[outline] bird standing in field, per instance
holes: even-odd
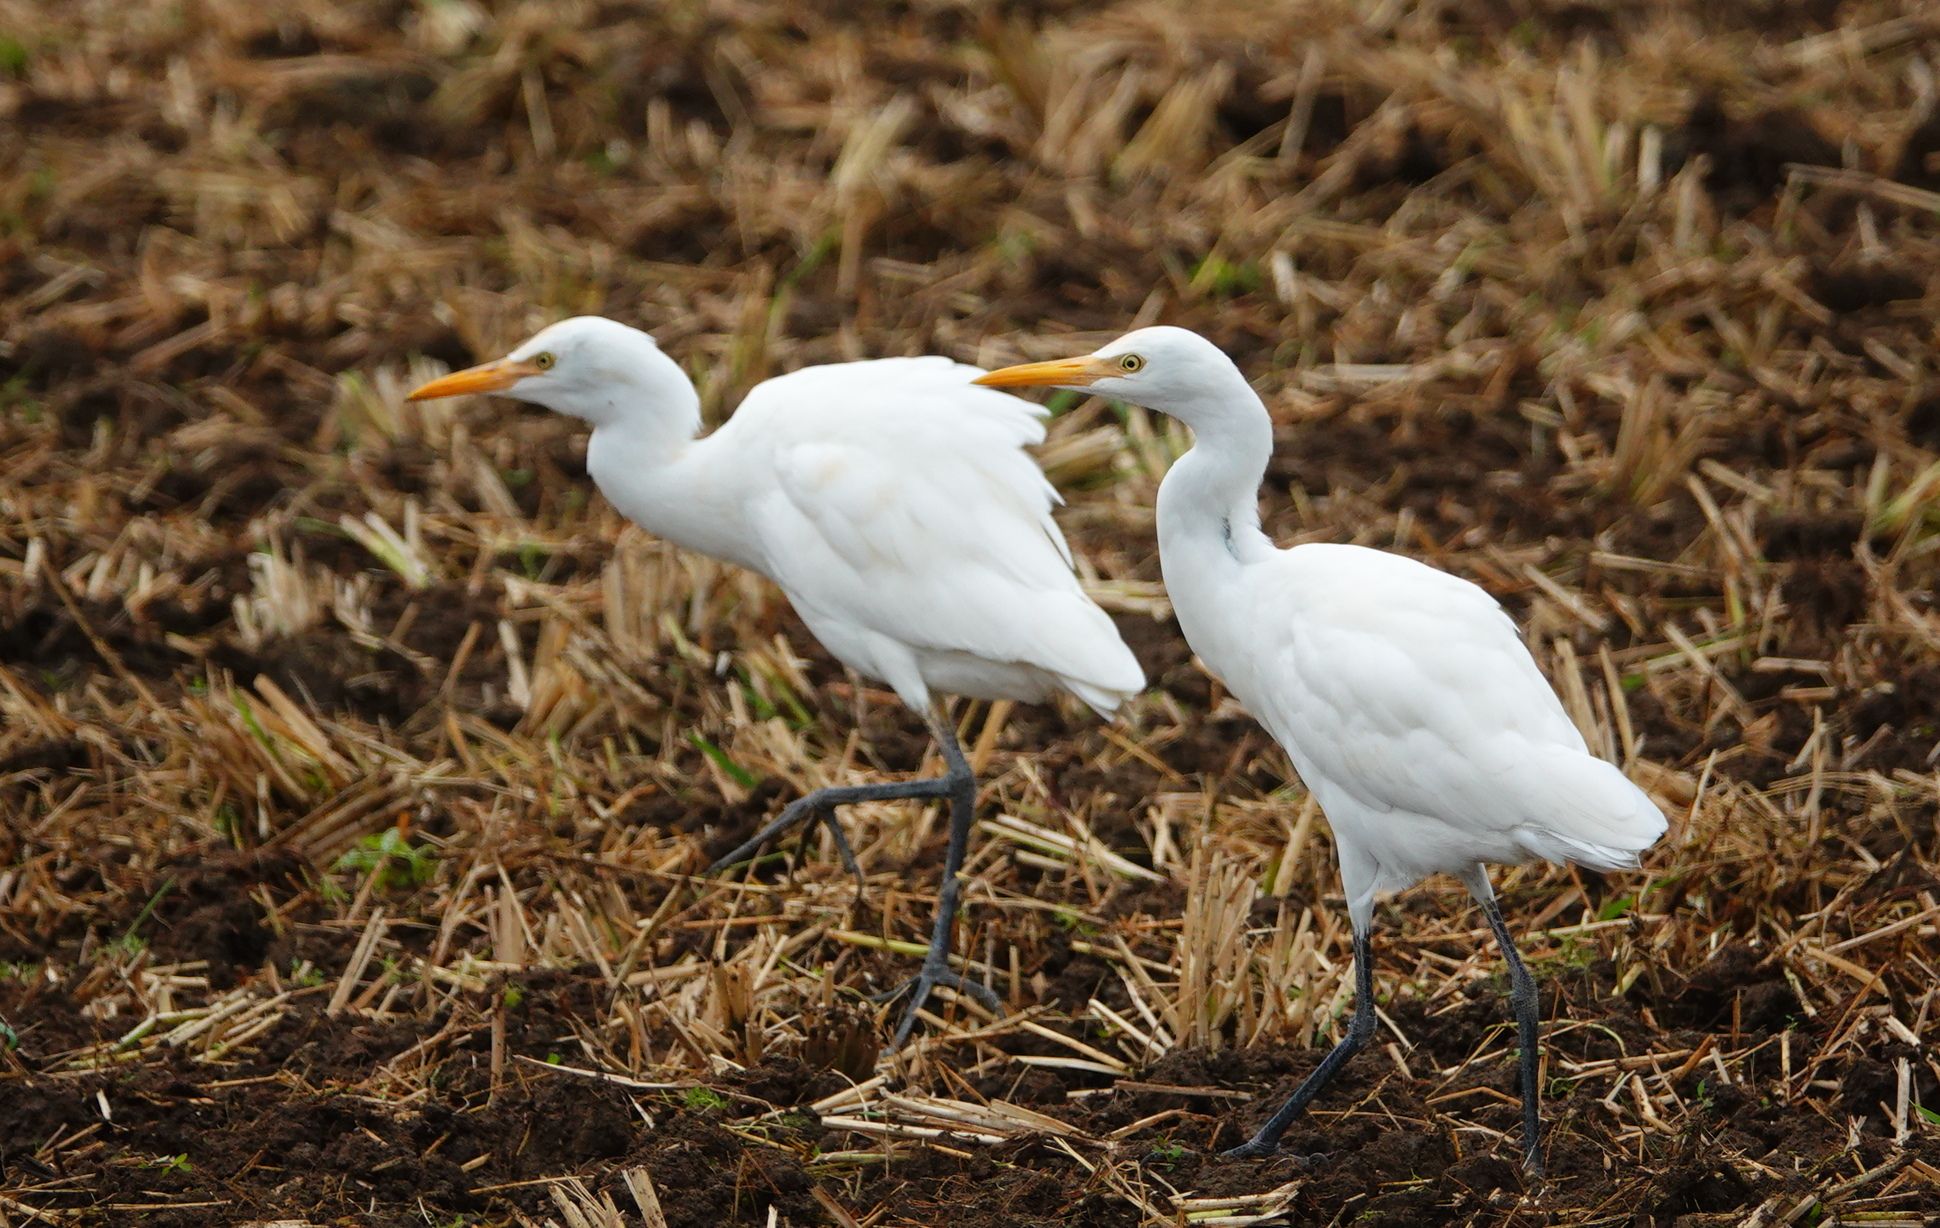
[[[1192,428],[1195,446],[1172,466],[1158,491],[1157,522],[1163,579],[1185,636],[1206,665],[1282,745],[1332,826],[1353,931],[1356,1007],[1346,1036],[1247,1142],[1225,1153],[1229,1158],[1271,1155],[1288,1126],[1375,1030],[1370,934],[1376,893],[1402,889],[1437,871],[1455,875],[1477,900],[1507,961],[1519,1033],[1525,1168],[1539,1176],[1538,995],[1493,897],[1485,864],[1549,860],[1607,870],[1631,867],[1667,827],[1656,805],[1615,767],[1591,755],[1506,614],[1482,588],[1404,556],[1336,543],[1278,549],[1260,528],[1257,499],[1273,444],[1270,416],[1239,370],[1215,345],[1183,328],[1155,327],[1133,331],[1089,356],[1004,368],[976,381],[994,387],[1046,386],[1089,392],[1165,412]]]
[[[700,400],[690,380],[646,333],[608,319],[582,316],[550,325],[501,359],[431,381],[409,394],[415,400],[491,391],[544,406],[589,423],[588,470],[601,491],[627,518],[674,544],[759,572],[779,584],[808,628],[844,664],[887,685],[926,720],[948,768],[942,777],[820,789],[795,801],[756,835],[710,867],[710,873],[741,861],[796,824],[823,821],[850,872],[862,877],[833,807],[887,798],[947,800],[951,807],[948,848],[929,950],[918,974],[892,994],[910,994],[893,1044],[905,1041],[933,988],[947,986],[996,1008],[993,993],[949,968],[948,958],[976,792],[972,769],[932,694],[1037,702],[1066,690],[1107,718],[1144,686],[1143,672],[1107,615],[1082,592],[1067,545],[1050,512],[1058,498],[1025,448],[1044,440],[1041,408],[971,383],[982,370],[939,357],[894,358],[804,368],[757,385],[726,424],[701,438]]]

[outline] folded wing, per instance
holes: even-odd
[[[913,648],[1034,667],[1050,674],[1096,709],[1112,711],[1143,686],[1142,672],[1108,617],[1083,592],[1072,570],[1070,551],[1051,514],[1058,497],[1026,449],[1044,440],[1042,409],[1006,394],[969,383],[981,370],[943,358],[905,358],[807,368],[758,385],[734,415],[733,427],[772,449],[777,484],[763,495],[755,517],[773,575],[808,617],[836,618]]]
[[[1666,829],[1662,813],[1618,769],[1592,755],[1508,618],[1481,588],[1402,556],[1353,547],[1309,545],[1288,552],[1253,598],[1288,630],[1261,658],[1263,676],[1255,687],[1263,718],[1286,745],[1309,784],[1351,797],[1363,812],[1434,816],[1466,831],[1505,836],[1530,855],[1609,868],[1629,864]]]

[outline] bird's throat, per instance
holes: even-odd
[[[698,439],[644,434],[623,427],[597,429],[588,444],[588,470],[602,493],[623,515],[649,532],[676,545],[767,574],[764,560],[750,555],[759,542],[744,524],[748,500],[740,479],[745,476],[744,466],[717,463],[725,459],[708,447],[709,438]]]
[[[1200,553],[1209,548],[1242,563],[1272,548],[1259,529],[1258,494],[1272,449],[1271,422],[1256,400],[1253,414],[1236,413],[1219,421],[1195,426],[1195,446],[1175,463],[1160,486],[1157,510],[1161,550]]]

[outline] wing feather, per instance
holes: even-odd
[[[1241,694],[1288,748],[1309,786],[1345,796],[1370,812],[1435,816],[1468,831],[1508,833],[1541,856],[1540,841],[1553,837],[1561,848],[1639,850],[1663,832],[1662,815],[1618,770],[1593,757],[1504,611],[1479,587],[1402,556],[1352,547],[1309,545],[1286,551],[1255,593],[1256,617],[1290,628],[1261,658],[1260,676]]]
[[[1142,672],[1107,616],[1081,591],[1064,538],[1051,513],[1058,497],[1026,449],[1044,440],[1043,410],[1008,394],[969,383],[981,369],[939,357],[880,360],[809,368],[765,382],[752,391],[730,422],[747,441],[770,451],[775,481],[751,515],[774,577],[803,610],[918,648],[1031,665],[1092,689],[1127,695],[1143,686]]]

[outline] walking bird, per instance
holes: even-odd
[[[1025,448],[1044,439],[1043,410],[1010,395],[972,385],[982,370],[941,357],[894,358],[803,368],[756,385],[725,424],[701,437],[700,401],[691,382],[648,334],[603,317],[576,317],[551,325],[496,361],[433,380],[409,394],[415,400],[491,391],[550,408],[590,424],[587,468],[601,492],[629,519],[676,545],[755,571],[778,583],[810,631],[844,664],[887,685],[926,720],[948,769],[942,777],[823,788],[796,800],[760,832],[710,867],[710,873],[743,860],[796,824],[825,822],[848,869],[862,876],[833,808],[872,799],[930,799],[950,803],[949,842],[929,949],[918,974],[888,996],[910,995],[893,1043],[906,1041],[931,990],[944,985],[996,1007],[994,994],[950,968],[948,960],[976,794],[976,779],[951,726],[934,704],[936,694],[1035,702],[1067,690],[1107,718],[1144,686],[1142,670],[1108,618],[1081,590],[1065,540],[1051,515],[1057,496]]]
[[[1478,902],[1506,960],[1519,1033],[1525,1168],[1540,1175],[1537,992],[1494,899],[1485,865],[1541,859],[1603,869],[1628,868],[1667,828],[1662,812],[1616,768],[1591,754],[1506,614],[1482,588],[1412,559],[1373,549],[1329,543],[1278,549],[1261,530],[1256,499],[1273,444],[1269,414],[1238,369],[1214,344],[1183,328],[1155,327],[1133,331],[1089,356],[1004,368],[977,381],[992,387],[1044,386],[1085,391],[1163,411],[1191,427],[1195,446],[1172,466],[1158,491],[1157,520],[1163,580],[1187,640],[1206,665],[1282,745],[1332,826],[1353,933],[1356,1004],[1348,1032],[1282,1106],[1229,1158],[1270,1155],[1291,1122],[1375,1031],[1370,938],[1375,897],[1441,871],[1460,879]]]

